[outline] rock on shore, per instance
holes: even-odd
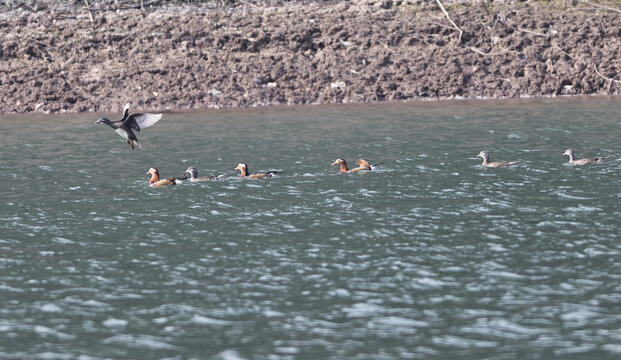
[[[273,104],[341,103],[448,98],[547,96],[582,94],[619,94],[621,90],[621,14],[615,10],[621,7],[608,3],[611,9],[585,4],[546,5],[525,3],[484,3],[474,6],[456,4],[446,8],[451,18],[463,33],[460,40],[458,31],[434,2],[382,1],[363,0],[321,3],[297,3],[267,8],[243,5],[227,9],[210,9],[203,6],[161,7],[145,10],[135,9],[95,12],[91,21],[89,13],[78,8],[71,12],[59,12],[48,9],[11,9],[0,14],[0,113],[40,112],[118,111],[129,101],[134,109],[173,109],[234,107]]]

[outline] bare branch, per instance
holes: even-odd
[[[499,52],[495,52],[485,53],[482,51],[472,46],[470,46],[469,49],[474,52],[484,56],[494,56],[501,55],[508,51],[508,50],[503,48],[503,51]]]
[[[91,23],[94,23],[93,11],[90,8],[90,4],[89,6],[88,0],[83,0],[87,10],[88,10]]]
[[[260,9],[260,7],[255,4],[248,2],[249,1],[240,0],[241,3],[254,7],[258,9]]]
[[[588,4],[593,6],[611,11],[618,12],[616,13],[621,13],[621,10],[614,8],[601,5],[585,0],[581,0],[581,2]]]
[[[428,21],[429,24],[439,25],[438,26],[450,29],[454,29],[454,27],[443,24],[438,22],[432,21]]]
[[[145,5],[146,6],[150,6],[159,4],[162,0],[154,0],[147,3],[145,3],[141,0],[139,5],[135,5],[121,6],[113,8],[112,7],[102,8],[90,8],[87,4],[87,10],[91,11],[92,12],[115,11],[120,10],[139,9],[144,10]],[[86,0],[83,1],[88,4]]]
[[[379,43],[382,45],[388,50],[393,53],[395,53],[395,51],[389,47],[389,46],[384,43],[380,41]]]
[[[424,39],[422,38],[414,37],[412,38],[421,42],[423,42],[429,46],[435,48],[437,48],[437,46],[431,43]]]
[[[572,59],[574,58],[573,56],[566,52],[562,49],[556,44],[555,43],[552,47],[558,50],[565,55]]]
[[[529,30],[521,28],[518,28],[518,31],[530,34],[537,36],[546,37],[546,35],[542,33],[536,32]]]
[[[455,23],[450,17],[448,13],[444,7],[440,0],[436,0],[436,2],[449,21],[453,26],[459,33],[459,37],[458,38],[460,43],[461,43],[461,39],[463,34],[463,32]]]
[[[613,82],[617,82],[621,83],[621,80],[615,80],[617,79],[607,77],[603,75],[599,72],[596,64],[594,64],[593,63],[596,74],[605,80],[608,81],[608,87],[607,92],[609,95],[612,85]]]

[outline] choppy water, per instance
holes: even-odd
[[[0,359],[356,359],[457,358],[461,359],[614,358],[621,357],[621,190],[621,102],[614,98],[519,102],[449,102],[403,105],[303,107],[165,114],[159,124],[138,134],[145,150],[133,152],[110,128],[93,124],[96,114],[0,118],[0,175]],[[231,173],[238,162],[247,162],[251,169],[282,169],[278,178],[252,181],[232,176],[228,180],[156,189],[147,187],[147,168],[156,166],[164,176],[180,176],[190,164],[199,167],[201,175]],[[361,157],[384,165],[368,174],[338,175],[330,163],[339,156],[352,162]],[[612,154],[605,164],[583,167],[567,166],[561,152],[572,146],[579,157]],[[495,160],[522,160],[518,167],[498,169],[482,168],[476,154],[485,148]]]

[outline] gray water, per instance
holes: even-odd
[[[313,107],[275,107],[249,110],[166,113],[158,124],[138,134],[145,149],[132,151],[109,127],[93,124],[99,114],[0,117],[0,302],[0,359],[420,359],[441,358],[480,359],[619,358],[621,354],[621,247],[620,243],[621,151],[621,102],[617,99],[572,99],[509,102],[441,102],[426,104]],[[156,189],[148,187],[147,169],[156,166],[164,177],[179,176],[191,165],[200,168],[200,175],[231,174],[225,181],[196,183]],[[358,157],[383,166],[365,174],[339,175],[331,162],[340,156],[353,164]],[[612,155],[605,163],[591,166],[568,166],[562,152],[572,146],[578,157]],[[234,169],[240,161],[248,163],[251,170],[281,170],[279,177],[257,180],[240,179]],[[522,160],[517,167],[496,169],[483,168],[475,156],[485,148],[493,160]]]

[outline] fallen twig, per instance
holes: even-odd
[[[44,53],[39,47],[35,46],[34,49],[35,49],[42,55],[42,59],[43,58],[49,62],[53,62],[54,60],[52,56],[51,56],[47,50],[46,48]]]
[[[258,9],[260,9],[260,7],[255,4],[248,2],[249,1],[240,0],[240,2],[244,4],[249,5]]]
[[[87,10],[94,12],[113,11],[121,10],[138,9],[144,9],[145,6],[157,5],[162,1],[160,0],[155,0],[148,3],[145,3],[141,2],[140,5],[127,6],[123,6],[112,8],[113,7],[103,8],[91,8],[87,5]],[[84,0],[85,4],[87,0]]]
[[[437,48],[437,46],[433,44],[422,38],[414,37],[412,38],[421,42],[423,42],[429,46],[434,47],[432,48]]]
[[[612,78],[607,77],[603,75],[599,72],[596,64],[594,64],[593,63],[596,74],[605,80],[609,81],[608,82],[608,86],[607,93],[610,93],[611,87],[613,82],[617,82],[621,83],[621,80],[617,80],[613,78],[617,76],[615,76]]]
[[[94,23],[93,11],[90,8],[90,4],[89,6],[88,0],[83,0],[86,8],[88,10],[91,23]]]
[[[492,56],[501,55],[508,51],[508,50],[503,48],[503,51],[499,52],[491,53],[493,52],[487,53],[485,53],[478,49],[472,46],[470,46],[469,49],[474,52],[484,56]]]
[[[454,29],[454,27],[450,26],[437,22],[433,21],[429,21],[428,23],[440,26],[446,28],[450,29]]]
[[[380,41],[379,43],[382,45],[388,50],[393,53],[395,53],[395,51],[389,47],[389,46],[384,43]]]
[[[556,44],[555,43],[552,47],[557,49],[562,53],[570,58],[574,58],[573,56],[566,52],[562,49]]]
[[[546,35],[542,33],[540,33],[533,31],[521,28],[518,28],[518,31],[531,34],[536,36],[540,36],[545,37]]]
[[[588,4],[593,6],[611,11],[618,12],[616,13],[621,13],[621,10],[614,8],[602,5],[585,0],[581,0],[581,2]]]
[[[19,5],[26,7],[32,11],[32,12],[36,12],[38,11],[38,7],[35,3],[35,7],[31,6],[28,4],[26,4],[24,3]]]
[[[436,2],[449,21],[453,26],[459,33],[458,39],[461,44],[461,40],[463,33],[463,32],[450,17],[448,13],[444,7],[440,0],[436,0]]]

